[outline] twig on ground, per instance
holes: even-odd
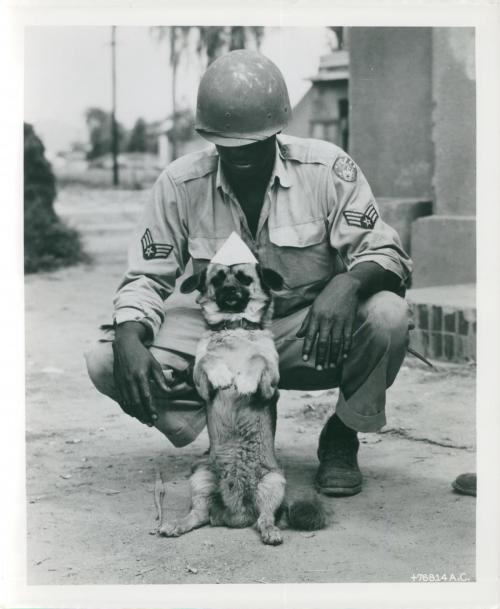
[[[135,576],[141,576],[156,569],[158,567],[154,566],[147,569],[142,570],[136,573]]]
[[[108,495],[114,495],[119,494],[122,492],[118,490],[105,488],[91,487],[91,489],[97,492],[102,493]]]
[[[412,355],[418,359],[423,362],[428,366],[435,371],[437,371],[437,368],[426,358],[421,354],[415,350],[409,347],[407,347],[407,351]]]
[[[156,511],[156,515],[155,520],[159,521],[158,524],[158,532],[161,528],[163,523],[163,517],[165,494],[165,489],[161,475],[159,467],[156,467],[156,477],[154,491],[154,500]]]

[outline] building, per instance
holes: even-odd
[[[471,359],[475,353],[476,208],[475,168],[476,164],[475,129],[476,125],[474,51],[474,28],[451,28],[408,27],[404,28],[350,28],[350,152],[368,178],[386,219],[397,227],[414,260],[413,287],[410,297],[414,303],[416,330],[413,335],[419,348],[431,356],[448,359]]]
[[[415,287],[475,282],[475,107],[474,28],[351,28],[350,89],[351,112],[350,129],[350,151],[367,176],[376,196],[397,199],[428,200],[431,204],[430,214],[413,222],[411,229],[411,250],[415,260],[414,283]]]
[[[292,118],[285,131],[289,134],[300,137],[311,137],[321,139],[335,143],[347,150],[349,145],[349,109],[348,94],[349,72],[349,53],[347,49],[340,49],[320,58],[320,62],[318,74],[310,78],[312,84],[310,88],[294,108]]]
[[[161,167],[165,167],[174,159],[189,153],[197,151],[208,146],[207,142],[194,131],[194,119],[190,112],[180,112],[177,132],[178,136],[175,140],[175,145],[173,140],[174,132],[174,122],[172,116],[151,125],[149,131],[152,136],[156,138],[157,146],[158,162]]]
[[[475,281],[476,277],[475,202],[475,107],[474,28],[402,28],[356,27],[342,30],[349,42],[348,48],[342,48],[321,58],[318,74],[311,78],[311,87],[294,109],[293,117],[285,132],[302,137],[315,137],[336,143],[349,152],[367,177],[377,199],[384,219],[398,231],[404,246],[414,260],[412,292],[417,328],[413,334],[418,348],[432,357],[450,359],[472,359],[475,355]]]

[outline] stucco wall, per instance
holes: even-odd
[[[435,204],[434,214],[470,215],[475,213],[475,156],[476,152],[475,139],[476,112],[475,105],[474,32],[474,28],[434,28],[433,33],[433,70],[432,74],[434,107],[433,118],[433,136],[435,151],[435,174],[434,178]]]
[[[432,130],[432,28],[350,28],[350,153],[366,175],[376,196],[395,197],[414,197],[427,198],[432,196],[433,153]]]
[[[292,118],[285,129],[284,132],[290,135],[307,138],[310,137],[310,128],[309,123],[311,115],[314,95],[311,87],[293,109],[292,114]]]
[[[339,100],[348,98],[348,89],[347,80],[339,81],[326,82],[313,84],[303,97],[293,109],[292,118],[284,132],[294,136],[307,138],[312,137],[319,137],[333,142],[342,147],[343,145],[341,134],[334,138],[322,136],[315,136],[311,131],[311,121],[334,121],[339,119]]]

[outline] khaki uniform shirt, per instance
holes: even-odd
[[[380,219],[378,207],[365,177],[346,153],[335,145],[323,141],[280,135],[277,139],[276,160],[259,221],[256,236],[252,236],[245,217],[229,184],[225,179],[215,147],[187,155],[171,163],[162,173],[153,188],[151,200],[145,209],[129,251],[129,266],[115,297],[115,323],[136,320],[148,324],[155,336],[164,318],[164,301],[173,291],[175,282],[191,258],[196,273],[211,259],[233,230],[239,233],[261,264],[278,272],[284,277],[284,288],[275,295],[274,316],[282,317],[311,303],[333,276],[363,262],[374,262],[399,276],[404,288],[411,270],[411,263],[395,231]]]

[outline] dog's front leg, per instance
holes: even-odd
[[[257,522],[257,527],[260,533],[262,541],[266,544],[273,545],[277,545],[282,543],[282,537],[280,529],[275,524],[275,515],[284,501],[286,484],[284,476],[279,471],[273,471],[265,475],[259,483],[257,487],[256,498],[256,504],[259,515]]]
[[[210,497],[215,489],[216,483],[214,474],[206,464],[200,464],[193,473],[190,478],[191,492],[191,509],[187,516],[176,521],[168,522],[163,525],[159,531],[159,535],[167,537],[177,537],[194,529],[209,523],[209,511]]]
[[[279,381],[279,373],[278,366],[273,362],[268,361],[266,366],[263,371],[261,378],[260,377],[259,389],[263,397],[267,400],[271,399],[275,395]]]
[[[258,343],[259,355],[264,361],[264,365],[262,369],[262,373],[259,380],[258,389],[265,400],[270,400],[275,395],[279,381],[279,357],[273,340],[271,336],[266,336]]]
[[[277,361],[277,357],[274,359],[267,358],[265,354],[259,354],[251,357],[249,361],[247,370],[238,373],[236,381],[236,385],[240,393],[245,394],[255,394],[258,390],[265,400],[269,400],[275,395],[279,379],[279,371]]]
[[[258,354],[259,355],[254,355],[249,359],[245,368],[237,373],[235,380],[235,384],[239,394],[244,395],[252,395],[256,393],[266,368],[267,363],[265,359],[262,355]]]
[[[196,388],[200,396],[207,402],[210,398],[211,390],[209,381],[206,373],[201,363],[202,360],[196,362],[193,371],[193,380]]]
[[[194,382],[201,397],[207,401],[214,390],[229,388],[233,382],[233,374],[224,362],[210,354],[206,354],[195,363],[193,375]]]

